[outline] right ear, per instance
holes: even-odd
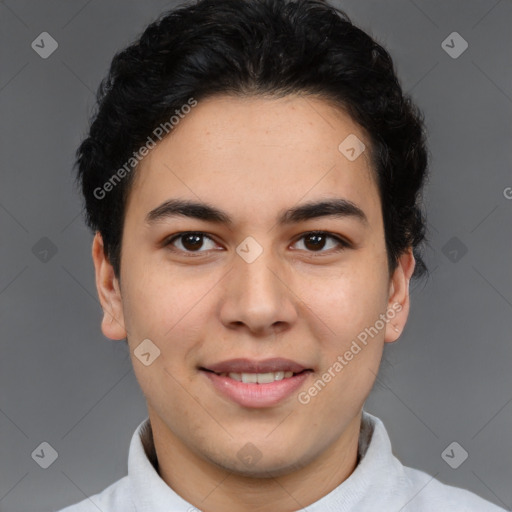
[[[103,334],[108,338],[115,340],[121,340],[127,337],[124,319],[120,287],[112,266],[105,255],[104,246],[101,235],[98,231],[94,238],[92,246],[92,254],[95,270],[96,286],[100,302],[104,313],[101,326]]]

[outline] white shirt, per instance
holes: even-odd
[[[390,440],[383,422],[377,417],[363,410],[359,446],[360,461],[352,474],[336,488],[319,500],[303,509],[304,512],[501,512],[505,510],[466,490],[444,484],[422,471],[404,466],[392,453]],[[58,512],[153,512],[188,512],[198,510],[182,498],[161,479],[152,462],[156,461],[149,420],[147,417],[137,428],[132,437],[128,457],[128,474],[99,493],[74,505],[65,508]]]

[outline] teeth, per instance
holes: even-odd
[[[244,383],[257,383],[258,381],[258,377],[266,374],[256,374],[242,373],[241,376],[241,381]]]
[[[281,380],[285,378],[289,378],[293,376],[293,372],[289,371],[276,371],[278,372],[258,373],[220,373],[219,376],[228,376],[232,379],[240,382],[247,383],[253,383],[264,384],[273,382]]]

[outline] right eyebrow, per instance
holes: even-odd
[[[223,223],[229,225],[234,223],[227,213],[207,204],[188,200],[171,199],[166,201],[151,211],[146,216],[146,221],[149,225],[169,218],[179,216],[188,217],[220,224]]]

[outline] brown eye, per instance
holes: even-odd
[[[335,250],[331,252],[336,252],[350,247],[350,244],[338,237],[327,232],[320,231],[316,231],[305,234],[298,241],[303,241],[303,245],[308,252],[330,252],[331,248]],[[326,248],[326,245],[328,250],[322,250]]]
[[[304,245],[309,249],[314,251],[322,249],[325,247],[326,239],[326,234],[319,234],[313,233],[305,237],[305,241]]]
[[[169,246],[170,249],[176,252],[191,253],[203,253],[215,247],[214,241],[204,233],[200,232],[186,232],[173,236],[164,243],[165,246]],[[205,241],[210,241],[211,247],[206,247],[206,250],[199,250],[204,248],[205,245]]]
[[[181,237],[183,247],[187,250],[194,251],[200,249],[203,244],[203,236],[196,234],[187,234]]]

